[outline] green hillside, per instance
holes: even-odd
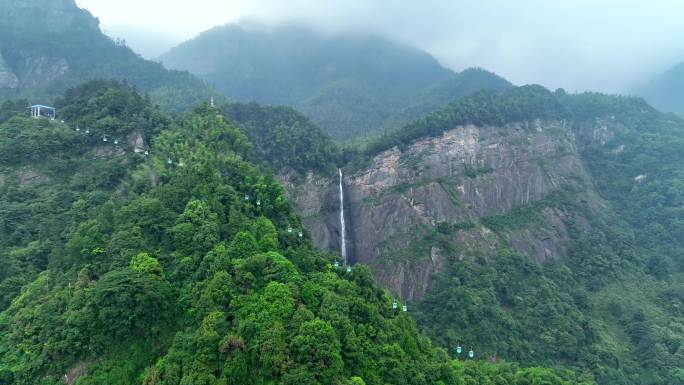
[[[209,30],[173,49],[159,58],[169,68],[191,71],[236,101],[288,105],[304,113],[336,139],[352,139],[386,128],[399,127],[416,118],[440,108],[457,98],[480,89],[500,90],[511,86],[507,81],[487,71],[476,69],[456,73],[444,68],[430,55],[415,48],[392,42],[381,37],[351,34],[335,36],[327,36],[302,26],[294,25],[265,29],[228,25]]]
[[[243,104],[239,103],[232,103],[221,107],[222,112],[247,135],[253,145],[250,154],[250,159],[257,163],[275,170],[289,170],[299,172],[314,170],[325,173],[335,172],[340,160],[340,150],[327,133],[305,116],[289,107],[281,106],[262,106],[256,103]]]

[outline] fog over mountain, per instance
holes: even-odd
[[[647,2],[607,0],[598,2],[588,0],[551,2],[540,0],[511,1],[503,0],[428,0],[410,5],[396,0],[328,0],[324,1],[304,0],[233,0],[229,2],[214,0],[199,0],[191,2],[165,2],[160,0],[134,1],[78,0],[79,5],[87,8],[100,19],[105,30],[128,41],[133,48],[149,58],[213,26],[248,18],[273,23],[295,20],[304,21],[330,32],[349,30],[380,33],[418,46],[433,54],[446,66],[458,71],[475,65],[496,72],[517,84],[540,83],[550,88],[563,87],[570,91],[587,89],[614,92],[625,91],[684,59],[684,40],[675,37],[684,35],[684,3],[674,0],[656,0]]]
[[[157,57],[166,51],[170,47],[178,43],[178,39],[161,31],[147,28],[143,26],[127,26],[119,25],[117,26],[103,26],[103,32],[110,37],[123,39],[127,45],[131,47],[138,53],[147,59],[152,59]]]

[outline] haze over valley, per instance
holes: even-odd
[[[150,59],[214,26],[238,22],[272,25],[295,22],[311,26],[327,34],[356,33],[379,35],[421,48],[434,56],[446,67],[458,72],[470,67],[482,67],[501,75],[516,84],[538,83],[552,89],[561,87],[569,91],[625,92],[683,61],[684,42],[674,37],[684,34],[681,4],[676,0],[657,0],[648,2],[607,0],[599,3],[587,0],[568,2],[552,2],[533,0],[515,3],[506,0],[472,1],[429,0],[411,5],[385,0],[371,2],[360,0],[345,1],[329,0],[323,1],[301,0],[283,2],[270,0],[218,2],[210,0],[201,0],[193,3],[150,0],[141,3],[130,0],[114,3],[103,0],[79,0],[79,4],[91,10],[101,21],[105,30],[112,36],[126,39],[132,47]],[[147,51],[149,37],[155,37],[163,45]],[[140,11],[133,14],[125,11],[136,6]]]

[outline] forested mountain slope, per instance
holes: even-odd
[[[141,91],[150,94],[154,101],[169,111],[189,110],[201,100],[207,100],[211,92],[210,88],[187,72],[169,71],[159,64],[144,60],[121,42],[115,42],[100,31],[99,21],[86,10],[79,8],[73,0],[0,0],[0,90],[0,100],[21,96],[28,98],[34,103],[47,103],[70,87],[86,80],[99,78],[124,80]]]
[[[369,264],[382,284],[417,308],[419,325],[444,347],[452,348],[460,342],[493,359],[517,360],[526,364],[563,364],[592,371],[600,384],[677,384],[683,382],[684,280],[684,240],[681,236],[684,156],[684,121],[657,111],[640,99],[594,94],[569,95],[561,90],[554,93],[537,86],[526,86],[498,93],[482,92],[469,96],[430,116],[344,151],[344,190],[349,254],[353,260]],[[315,173],[281,175],[317,245],[329,250],[340,250],[338,177]]]
[[[647,101],[663,111],[676,113],[684,117],[684,61],[651,80],[646,84],[636,89],[635,92],[639,95],[644,97]]]
[[[0,120],[1,171],[0,186],[0,267],[0,382],[6,384],[350,384],[467,384],[471,383],[524,384],[593,384],[591,378],[564,369],[522,368],[515,364],[493,364],[477,360],[454,361],[418,333],[410,315],[392,307],[392,297],[373,283],[371,270],[359,265],[350,270],[333,268],[331,258],[312,248],[309,234],[286,199],[281,185],[249,161],[251,144],[247,136],[227,122],[218,110],[205,104],[183,118],[170,120],[127,86],[109,82],[93,82],[71,90],[57,102],[65,123],[16,115]]]
[[[237,125],[248,137],[253,145],[249,156],[254,162],[271,168],[275,170],[284,170],[298,172],[313,170],[326,174],[332,174],[341,160],[341,150],[333,141],[329,135],[304,115],[289,107],[283,106],[263,106],[253,102],[248,104],[238,103],[232,103],[222,106],[221,110],[231,122]]]
[[[212,29],[162,55],[159,59],[170,68],[190,71],[237,101],[288,105],[304,113],[336,139],[351,139],[387,128],[398,127],[412,120],[442,107],[455,99],[480,89],[500,90],[511,86],[507,81],[484,70],[472,69],[457,73],[444,68],[430,55],[415,48],[392,42],[381,37],[349,34],[328,36],[303,26],[295,25],[267,28],[228,25]]]

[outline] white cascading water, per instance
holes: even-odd
[[[341,169],[338,169],[339,173],[339,189],[340,209],[341,247],[341,254],[344,260],[345,265],[347,263],[346,240],[346,229],[344,211],[344,205],[343,182],[343,175]]]

